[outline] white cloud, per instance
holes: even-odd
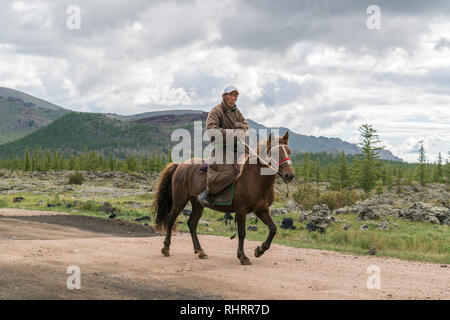
[[[430,158],[450,150],[450,49],[448,45],[449,5],[447,1],[436,1],[433,5],[420,1],[411,1],[403,5],[389,1],[380,1],[383,22],[381,31],[368,31],[365,25],[367,4],[360,1],[347,1],[338,5],[334,2],[285,1],[281,7],[269,1],[247,2],[238,0],[216,1],[127,1],[127,2],[79,1],[82,15],[82,29],[77,31],[65,28],[66,10],[71,1],[16,1],[2,7],[0,14],[0,85],[21,90],[73,110],[131,114],[167,108],[189,108],[207,110],[219,101],[222,88],[229,84],[237,85],[241,92],[238,104],[246,116],[266,125],[288,127],[299,133],[320,136],[336,136],[352,142],[359,141],[357,128],[362,123],[370,123],[378,130],[380,137],[394,154],[413,162],[417,157],[411,152],[420,140],[425,140]]]

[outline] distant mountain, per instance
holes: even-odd
[[[251,120],[247,119],[250,127],[257,131],[260,129],[279,129],[280,135],[284,135],[287,130],[290,134],[290,146],[293,151],[298,152],[325,152],[337,154],[343,151],[347,154],[358,154],[362,151],[357,145],[344,141],[339,138],[316,137],[303,135],[296,133],[289,129],[284,127],[274,128],[276,127],[267,127]],[[202,121],[205,129],[205,123],[208,113],[196,110],[177,110],[176,114],[169,110],[127,116],[127,119],[139,119],[134,122],[145,123],[155,126],[176,126],[177,123],[185,125],[194,121]],[[388,150],[380,150],[380,158],[386,160],[401,161],[403,160],[395,156]]]
[[[178,110],[168,110],[160,111],[148,112],[132,115],[125,116],[116,114],[114,113],[109,113],[103,114],[106,116],[110,118],[120,120],[131,121],[150,118],[159,116],[170,115],[176,115],[197,114],[201,114],[203,111],[188,109],[182,109]]]
[[[359,154],[361,150],[358,145],[347,142],[339,138],[329,138],[321,136],[319,137],[302,135],[294,132],[288,128],[280,127],[279,128],[280,135],[284,135],[286,131],[289,131],[290,141],[290,147],[293,151],[300,152],[327,152],[335,154],[343,151],[347,154]],[[381,159],[397,161],[403,161],[402,159],[395,156],[388,150],[380,150],[379,154]],[[269,128],[248,119],[248,121],[251,127],[256,130],[261,129],[277,129],[275,128]]]
[[[2,87],[0,87],[0,144],[16,140],[29,134],[72,111],[70,111],[45,101],[16,90]]]
[[[77,152],[84,151],[85,147],[108,154],[112,152],[117,156],[123,158],[129,153],[134,154],[149,154],[156,149],[167,153],[175,143],[171,143],[170,138],[172,131],[177,128],[184,128],[193,132],[193,121],[201,121],[205,123],[208,112],[196,110],[165,110],[126,116],[114,114],[77,113],[60,107],[16,90],[0,87],[0,157],[3,158],[14,155],[22,155],[27,145],[32,149],[42,146],[53,150],[57,149],[64,152]],[[290,131],[290,145],[292,150],[296,152],[327,152],[335,154],[343,151],[347,154],[360,154],[360,148],[356,145],[337,138],[317,137],[298,134],[287,128],[279,127],[279,132],[283,135],[286,131]],[[403,161],[387,150],[383,150],[379,153],[382,159],[398,161]],[[260,124],[248,119],[250,126],[257,131],[261,129],[273,129]]]

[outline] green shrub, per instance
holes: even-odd
[[[93,211],[95,212],[100,210],[100,205],[96,203],[96,202],[92,200],[87,200],[89,201],[80,204],[80,209],[82,210],[89,211]]]
[[[84,181],[85,180],[83,175],[81,173],[77,172],[78,173],[71,174],[69,177],[68,185],[69,184],[82,185]]]
[[[330,210],[334,210],[342,207],[349,206],[353,205],[359,200],[363,199],[364,195],[359,195],[356,191],[352,190],[332,191],[321,191],[317,188],[315,188],[309,184],[298,186],[298,190],[294,192],[293,196],[295,201],[300,205],[306,210],[311,210],[314,205],[326,204]]]
[[[8,202],[6,200],[2,199],[0,199],[0,208],[3,208],[8,207]]]

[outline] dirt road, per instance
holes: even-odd
[[[241,266],[236,257],[237,239],[211,236],[200,236],[200,240],[209,258],[203,261],[194,254],[190,235],[178,233],[172,238],[171,257],[163,257],[160,252],[163,237],[155,234],[150,227],[132,223],[71,215],[4,209],[0,209],[0,299],[450,299],[450,267],[442,267],[438,264],[405,261],[367,256],[362,257],[326,251],[294,248],[274,244],[261,258],[254,258],[252,253],[258,243],[246,240],[245,249],[253,264],[249,266]],[[66,285],[68,266],[79,266],[81,271],[81,289],[69,290]],[[367,274],[367,267],[376,265],[380,272],[380,289],[367,289],[367,280],[373,273]]]

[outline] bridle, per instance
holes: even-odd
[[[273,147],[269,150],[268,155],[270,160],[269,162],[271,165],[273,158],[271,156],[273,148],[274,149],[278,147],[284,148],[283,149],[284,153],[286,156],[287,157],[283,159],[279,161],[278,162],[278,169],[275,170],[280,177],[283,178],[281,174],[279,169],[283,164],[292,165],[292,162],[290,158],[288,156],[287,158],[288,153],[286,150],[287,145],[285,144],[278,144],[278,145]],[[275,169],[271,166],[270,164],[270,168]]]
[[[287,163],[288,165],[292,165],[292,162],[290,158],[289,157],[286,157],[278,162],[278,166],[279,168],[282,164]],[[286,150],[287,145],[285,144],[278,144],[277,146],[273,147],[269,150],[269,152],[270,156],[273,149],[281,146],[282,147],[284,152],[286,156],[288,155],[288,152]],[[273,159],[271,158],[270,158],[271,160]]]
[[[282,178],[281,174],[279,169],[281,165],[285,164],[292,165],[292,160],[288,157],[283,159],[278,162],[278,168],[276,168],[272,167],[271,163],[273,159],[271,156],[269,162],[266,161],[260,157],[258,153],[251,148],[245,141],[239,138],[241,142],[242,143],[248,148],[249,152],[253,152],[256,156],[265,166],[270,168],[275,172]],[[286,150],[287,145],[285,144],[278,144],[277,146],[273,147],[269,150],[269,154],[271,155],[272,150],[277,147],[281,146],[284,150],[286,157],[288,154]],[[286,198],[290,197],[289,196],[289,186],[286,182],[287,187]],[[285,191],[278,189],[274,184],[273,187],[281,192]]]

